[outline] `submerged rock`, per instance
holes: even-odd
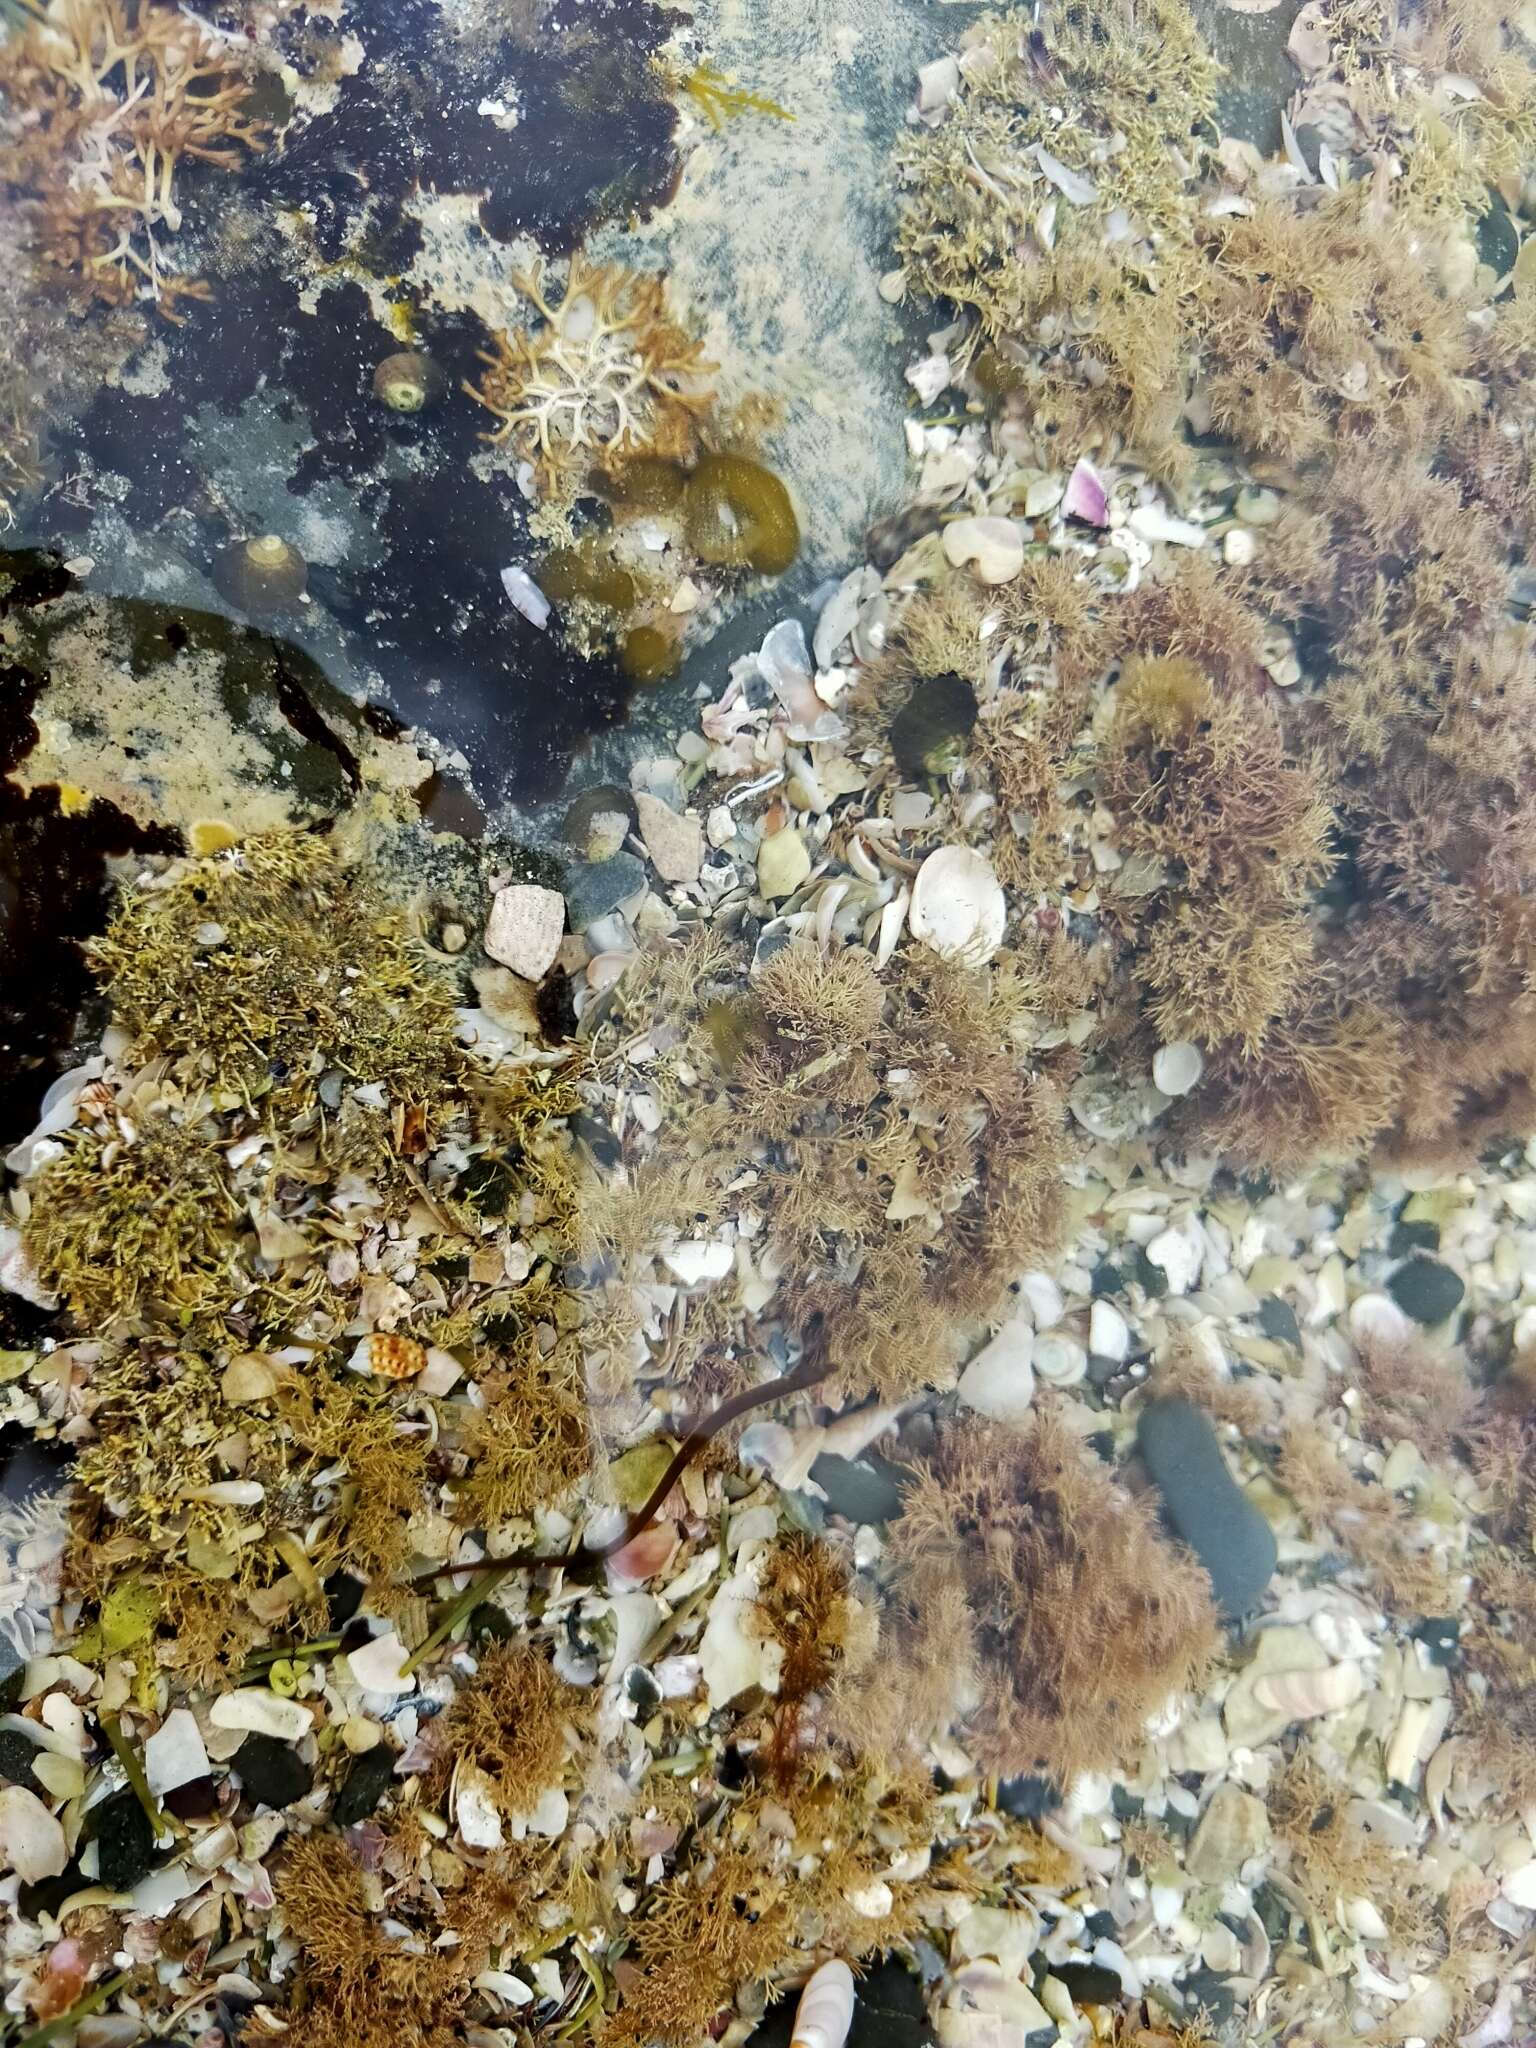
[[[258,1733],[248,1736],[235,1754],[233,1765],[252,1804],[281,1809],[304,1797],[312,1787],[314,1773],[289,1744],[272,1736]]]
[[[152,1826],[132,1789],[117,1794],[92,1811],[90,1819],[97,1847],[97,1864],[100,1882],[114,1892],[130,1890],[151,1869],[157,1850]]]
[[[1260,1853],[1268,1843],[1270,1831],[1267,1811],[1262,1801],[1232,1782],[1218,1785],[1192,1837],[1185,1858],[1186,1871],[1204,1883],[1220,1883],[1236,1875],[1243,1862]]]
[[[357,1757],[351,1766],[335,1800],[332,1817],[338,1827],[352,1825],[366,1818],[374,1812],[393,1778],[395,1755],[386,1743],[381,1744]]]
[[[1138,1449],[1163,1499],[1166,1516],[1177,1534],[1190,1546],[1211,1579],[1217,1603],[1226,1619],[1234,1620],[1253,1610],[1275,1570],[1278,1554],[1275,1536],[1260,1512],[1241,1491],[1229,1471],[1209,1419],[1192,1403],[1182,1400],[1154,1401],[1143,1411],[1138,1428]]]
[[[1387,1282],[1387,1290],[1400,1309],[1423,1327],[1431,1327],[1448,1319],[1460,1305],[1465,1294],[1465,1284],[1459,1275],[1439,1260],[1415,1256],[1396,1269]]]

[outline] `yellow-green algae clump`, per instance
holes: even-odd
[[[559,1275],[571,1244],[573,1193],[560,1126],[578,1099],[565,1068],[502,1066],[458,1042],[455,969],[428,949],[364,852],[327,832],[257,837],[216,856],[152,869],[127,890],[94,956],[126,1045],[85,1091],[51,1158],[27,1180],[25,1244],[41,1285],[57,1294],[82,1335],[79,1542],[71,1562],[76,1591],[94,1597],[127,1568],[152,1567],[180,1637],[165,1655],[207,1670],[289,1611],[321,1610],[321,1581],[340,1568],[357,1574],[386,1608],[406,1596],[389,1579],[421,1538],[413,1520],[428,1512],[427,1438],[408,1422],[431,1385],[445,1518],[521,1513],[571,1487],[591,1463],[589,1429],[569,1337],[576,1315]]]

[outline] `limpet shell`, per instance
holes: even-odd
[[[975,966],[989,960],[1002,943],[1007,917],[1006,899],[992,867],[982,855],[966,847],[941,847],[924,859],[913,884],[909,921],[912,935],[942,957]]]

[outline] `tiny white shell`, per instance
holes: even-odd
[[[977,577],[983,584],[996,585],[1012,580],[1021,573],[1025,556],[1023,534],[1012,520],[995,516],[978,516],[952,521],[943,531],[943,547],[946,558],[956,569],[971,564]]]
[[[1033,1363],[1038,1376],[1049,1384],[1067,1388],[1080,1383],[1087,1374],[1087,1354],[1082,1344],[1072,1337],[1061,1333],[1051,1333],[1038,1338],[1034,1348]]]
[[[1180,1040],[1161,1047],[1154,1056],[1152,1070],[1154,1084],[1162,1093],[1171,1097],[1183,1096],[1197,1084],[1203,1070],[1203,1058],[1198,1047],[1188,1040]]]
[[[983,856],[965,847],[941,847],[925,858],[913,883],[909,921],[913,936],[944,958],[977,966],[991,958],[1001,944],[1006,924],[1006,898],[993,870]]]
[[[797,2005],[790,2048],[842,2048],[851,2027],[855,2002],[854,1981],[848,1965],[839,1958],[819,1965],[806,1983]]]

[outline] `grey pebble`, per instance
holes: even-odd
[[[1459,1275],[1440,1260],[1415,1255],[1396,1269],[1387,1280],[1387,1290],[1400,1309],[1421,1326],[1432,1327],[1446,1320],[1460,1305],[1465,1293],[1465,1284]]]
[[[1226,1619],[1236,1620],[1255,1608],[1275,1569],[1278,1555],[1274,1532],[1232,1478],[1209,1418],[1189,1401],[1156,1400],[1143,1411],[1138,1428],[1138,1449],[1162,1498],[1168,1522],[1194,1552],[1211,1579],[1218,1606]]]
[[[573,931],[582,931],[591,923],[607,914],[646,882],[645,864],[632,854],[620,852],[601,862],[572,865],[566,874],[564,889],[569,920]]]

